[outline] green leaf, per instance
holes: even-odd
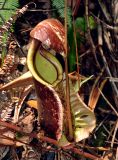
[[[91,31],[92,30],[96,28],[97,26],[97,25],[93,17],[91,15],[89,18],[89,23]]]
[[[4,26],[4,23],[8,21],[13,14],[15,14],[16,10],[17,9],[19,5],[17,4],[19,4],[18,0],[1,0],[0,3],[0,26],[1,28],[3,24]],[[8,35],[9,33],[5,31],[2,35],[0,35],[2,38],[0,40],[1,40],[0,42],[2,50],[1,52],[2,62],[4,61],[4,58],[7,52],[7,48],[2,46],[2,44],[6,44],[8,39]]]
[[[68,60],[69,62],[69,72],[72,72],[76,70],[76,48],[74,34],[74,30],[72,25],[68,30],[68,36],[69,52]],[[80,17],[81,18],[77,18],[75,22],[76,35],[77,43],[78,49],[80,45],[80,44],[84,42],[84,37],[85,27],[85,23],[84,18]]]
[[[63,19],[65,18],[64,12],[64,8],[65,4],[64,0],[51,0],[52,2],[52,6],[57,9],[57,11],[60,17]],[[67,22],[69,27],[71,27],[72,23],[72,13],[71,8],[68,7],[67,10]]]
[[[0,21],[0,25],[3,25],[5,21],[6,22],[7,22],[11,16],[15,13],[17,8],[18,8],[19,4],[18,6],[19,3],[18,0],[13,1],[15,0],[1,0],[0,5],[0,18],[1,16]]]
[[[86,25],[85,18],[83,17],[78,17],[75,22],[75,26],[76,30],[78,29],[83,32],[85,32],[87,27]]]
[[[69,52],[68,60],[69,62],[69,72],[72,72],[76,70],[76,48],[75,44],[74,31],[73,26],[71,26],[68,30],[68,36]],[[87,26],[86,21],[84,17],[78,17],[75,21],[74,26],[76,31],[76,35],[78,50],[79,50],[80,43],[81,44],[85,42],[85,36],[84,38],[85,33],[87,30]],[[91,16],[89,17],[90,29],[94,29],[96,28],[96,24],[93,17]]]

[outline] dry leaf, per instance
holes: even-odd
[[[28,106],[32,107],[36,109],[38,109],[37,104],[37,100],[31,100],[27,101]]]
[[[78,90],[74,88],[75,84],[73,85],[72,81],[70,79],[69,83],[70,91],[70,101],[72,114],[74,129],[73,127],[74,131],[74,138],[76,142],[80,141],[88,137],[91,132],[92,132],[96,125],[96,119],[94,114],[87,106],[82,100],[77,91]],[[64,90],[65,88],[65,81],[64,83]],[[76,81],[77,83],[79,82],[77,81]]]
[[[100,96],[100,92],[99,89],[102,90],[107,80],[103,80],[100,85],[100,87],[98,86],[96,85],[98,84],[94,85],[93,86],[92,91],[91,91],[89,99],[88,106],[91,108],[92,112],[95,108],[97,103]]]
[[[33,81],[31,73],[29,71],[27,72],[21,76],[8,83],[3,86],[0,86],[0,91],[7,90],[14,88],[28,85],[33,84]]]
[[[18,124],[22,129],[23,131],[27,133],[31,133],[33,131],[34,125],[33,126],[35,119],[35,115],[31,110],[31,108],[26,108],[25,110],[25,114],[27,115],[20,115],[22,116],[18,119],[20,120]]]
[[[104,155],[103,160],[118,160],[116,159],[115,158],[113,154],[113,151],[108,151],[110,152],[106,152],[105,157]]]

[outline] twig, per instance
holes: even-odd
[[[40,135],[39,136],[35,133],[27,133],[22,130],[23,129],[13,124],[7,123],[9,122],[3,122],[0,118],[0,125],[8,128],[13,130],[24,134],[25,135],[29,135],[29,137],[33,138],[37,138],[41,141],[53,144],[54,145],[65,151],[69,150],[70,149],[70,151],[75,152],[73,153],[78,154],[86,158],[88,158],[92,160],[103,160],[97,156],[95,156],[86,152],[83,151],[75,147],[72,146],[74,145],[69,145],[72,147],[68,148],[70,147],[66,147],[60,146],[58,145],[58,141],[55,140],[48,137],[47,137]],[[9,138],[10,139],[14,140],[15,139]],[[23,143],[22,141],[21,143]]]
[[[89,49],[83,53],[79,56],[80,59],[87,55],[91,53],[91,50]]]
[[[73,9],[73,16],[75,17],[77,15],[80,4],[81,0],[77,0]]]
[[[75,44],[76,52],[76,58],[77,72],[79,76],[79,62],[78,59],[79,61],[78,51],[77,40],[76,35],[76,31],[74,19],[73,17],[73,23],[74,37]]]
[[[15,108],[13,120],[14,123],[17,123],[19,118],[20,111],[24,101],[27,96],[31,91],[32,89],[32,85],[28,85],[30,86],[24,88],[20,99],[19,100],[18,104]]]
[[[111,139],[109,138],[112,137],[114,128],[113,126],[110,132],[104,124],[103,127],[108,134],[109,134],[107,140]],[[116,138],[115,137],[115,141],[118,141]]]
[[[50,12],[57,11],[57,9],[53,8],[51,9],[29,9],[26,11],[33,12]],[[62,7],[58,8],[58,10],[63,10],[64,8],[65,7]]]
[[[113,30],[118,31],[118,27],[116,26],[112,26],[106,23],[102,20],[96,16],[91,12],[89,13],[96,19],[96,23],[100,22],[99,23],[101,22],[105,27],[106,28],[110,30]]]
[[[96,48],[94,44],[93,40],[91,36],[90,28],[89,19],[89,12],[88,8],[89,0],[85,0],[85,15],[87,26],[87,28],[88,40],[89,38],[88,42],[90,43],[92,52],[93,54],[98,68],[100,68],[99,62],[98,62],[96,54]]]
[[[65,50],[66,54],[65,61],[65,67],[66,81],[66,105],[67,119],[68,126],[69,132],[69,139],[72,140],[73,139],[73,135],[72,120],[71,113],[70,104],[70,100],[69,85],[68,70],[68,57],[67,42],[67,0],[65,0]]]
[[[100,89],[99,87],[99,91],[104,99],[114,112],[115,112],[116,116],[118,116],[118,113],[112,105],[105,96]]]
[[[7,145],[9,145],[13,146],[14,145],[18,142],[22,143],[26,145],[30,145],[29,144],[20,140],[18,140],[14,138],[9,137],[5,135],[0,135],[0,138],[7,140],[4,142],[4,140],[2,144]],[[4,144],[5,142],[9,144]],[[7,141],[8,139],[8,143]]]
[[[98,3],[104,16],[108,22],[111,22],[111,16],[109,12],[108,13],[107,8],[104,3],[105,1],[98,0]]]
[[[11,35],[13,39],[16,43],[20,50],[22,55],[26,57],[26,56],[20,44],[12,32],[10,28],[10,32],[9,32]]]
[[[114,77],[107,77],[106,78],[110,80],[108,81],[113,81],[118,83],[118,78]]]
[[[14,130],[18,132],[24,133],[25,134],[20,127],[17,126],[11,123],[9,123],[5,122],[0,119],[0,126],[6,127],[12,130]]]
[[[77,143],[76,146],[83,147],[87,149],[90,149],[96,151],[108,151],[112,149],[109,147],[92,147],[84,144],[84,145],[80,143]]]
[[[90,30],[89,17],[88,5],[89,1],[88,3],[89,0],[85,0],[85,15],[87,26],[87,32],[90,42],[92,50],[92,51],[95,55],[95,51],[96,49],[91,36]]]
[[[75,153],[87,158],[89,158],[93,160],[103,160],[103,159],[96,156],[90,154],[77,149],[78,148],[74,148],[71,150]]]
[[[106,140],[105,143],[110,144],[111,144],[111,142]],[[118,145],[118,141],[115,141],[114,144]],[[114,147],[114,149],[115,149],[115,148]]]
[[[109,77],[113,77],[112,76],[110,69],[109,69],[107,61],[103,53],[103,51],[101,47],[99,47],[99,50],[101,55],[103,59],[104,65],[107,73]],[[111,81],[111,85],[114,92],[116,92],[114,94],[117,98],[118,96],[118,91],[116,85],[113,81]],[[116,106],[117,106],[117,105],[116,104]]]
[[[111,144],[111,148],[113,148],[115,138],[118,128],[118,120],[117,120],[115,128],[112,139]]]
[[[99,124],[95,129],[94,132],[97,132],[99,128],[103,125],[106,120],[107,120],[108,116],[106,116]]]
[[[102,47],[103,43],[102,36],[102,29],[100,23],[98,26],[98,39],[99,51],[103,60],[104,65],[108,76],[111,77],[112,77],[111,71],[110,70],[105,56],[104,55]],[[115,99],[116,105],[118,107],[118,90],[116,84],[112,81],[111,80],[111,84],[114,94],[114,95],[117,99]]]
[[[79,88],[80,86],[81,77],[79,75],[79,58],[78,53],[79,55],[78,50],[77,42],[76,31],[74,18],[73,16],[73,24],[74,38],[75,43],[76,55],[76,68],[77,72],[78,84]]]

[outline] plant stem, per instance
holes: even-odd
[[[68,69],[68,57],[67,42],[67,0],[65,0],[65,50],[66,54],[65,61],[65,67],[66,81],[66,107],[67,119],[68,131],[69,129],[68,133],[69,131],[69,137],[68,137],[71,142],[73,138],[73,134],[72,121],[71,113],[70,104],[70,99],[69,88],[69,84]]]

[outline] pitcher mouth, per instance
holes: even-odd
[[[63,73],[63,69],[62,64],[64,67],[64,64],[63,57],[57,53],[48,51],[42,47],[41,43],[38,43],[38,41],[34,39],[33,38],[28,51],[27,62],[28,67],[31,73],[35,79],[44,85],[53,86],[53,87],[57,85],[62,79]],[[61,63],[60,61],[61,59]]]

